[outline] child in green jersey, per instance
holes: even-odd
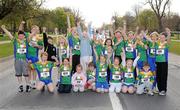
[[[23,20],[20,25],[18,33],[14,34],[17,36],[14,36],[8,31],[4,25],[1,26],[2,29],[8,36],[13,42],[14,46],[14,54],[15,64],[14,62],[15,70],[15,75],[18,81],[19,85],[18,91],[21,92],[23,92],[23,85],[22,81],[23,82],[22,78],[24,78],[21,76],[25,76],[24,77],[26,81],[26,92],[30,92],[31,88],[29,84],[29,80],[28,76],[29,76],[27,69],[28,69],[27,64],[27,60],[26,62],[27,58],[26,59],[27,51],[27,41],[26,36],[27,38],[26,34],[27,35],[23,30],[23,26],[25,22]]]

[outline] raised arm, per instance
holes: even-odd
[[[91,27],[92,23],[91,21],[88,25],[88,36],[90,40],[91,34],[92,27],[91,29]]]
[[[22,21],[20,24],[18,31],[19,30],[20,31],[24,31],[24,27],[25,21]]]
[[[96,62],[97,61],[99,60],[95,47],[96,49],[95,44],[93,44],[93,50],[95,54],[96,58]]]
[[[166,39],[168,44],[172,43],[171,42],[171,38],[170,40],[171,34],[171,32],[169,28],[166,28],[165,30],[167,34],[167,38]]]
[[[136,67],[138,60],[140,59],[140,55],[138,55],[135,59],[133,63],[133,67]]]
[[[5,25],[2,25],[1,27],[2,29],[8,36],[11,40],[14,38],[12,34],[6,29]]]
[[[126,65],[126,57],[124,48],[122,48],[123,52],[121,53],[121,57],[122,61],[121,64],[124,68]]]
[[[77,31],[80,38],[81,40],[83,37],[82,30],[80,24],[80,22],[78,22],[77,25]]]

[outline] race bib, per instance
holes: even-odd
[[[102,77],[106,77],[107,76],[107,72],[99,72],[99,76]]]
[[[164,53],[164,49],[159,49],[155,52],[159,55],[163,55]]]
[[[63,55],[67,53],[66,50],[67,49],[61,49],[61,54],[63,54]]]
[[[76,45],[75,44],[74,49],[79,50],[80,50],[80,45]]]
[[[40,75],[42,78],[46,78],[50,76],[50,73],[48,72],[44,72],[40,73]]]
[[[121,76],[119,75],[114,75],[113,74],[112,79],[116,80],[120,80],[121,78]]]
[[[77,85],[78,84],[82,84],[82,80],[76,80]]]
[[[21,54],[25,54],[26,52],[26,48],[19,48],[18,50],[17,48],[17,53]]]
[[[133,73],[125,73],[125,77],[128,78],[133,78],[134,77]]]
[[[62,74],[62,76],[70,76],[70,72],[68,71],[63,71]]]
[[[133,52],[133,48],[131,47],[126,47],[126,51],[129,52]]]
[[[144,82],[149,82],[151,80],[148,78],[143,78],[145,79],[141,79],[142,84]]]
[[[150,49],[150,53],[153,54],[155,54],[155,49]]]

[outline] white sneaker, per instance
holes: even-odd
[[[149,92],[146,94],[153,96],[155,94],[151,91],[147,91]]]
[[[160,96],[165,96],[166,94],[166,92],[164,91],[162,91],[160,92],[159,93]]]

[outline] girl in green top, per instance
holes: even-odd
[[[63,64],[62,62],[59,69],[58,84],[58,89],[56,90],[60,93],[70,93],[71,91],[72,86],[71,83],[71,79],[72,73],[71,75],[72,65],[72,57],[69,58],[71,59],[66,58],[63,60]]]
[[[136,68],[137,62],[140,58],[140,55],[139,57],[138,55],[134,61],[130,59],[126,61],[125,58],[126,60],[125,55],[125,53],[123,53],[122,56],[123,60],[122,62],[123,76],[123,81],[122,92],[125,93],[129,93],[131,94],[135,92],[135,88],[134,86],[135,82],[135,78],[134,69]]]

